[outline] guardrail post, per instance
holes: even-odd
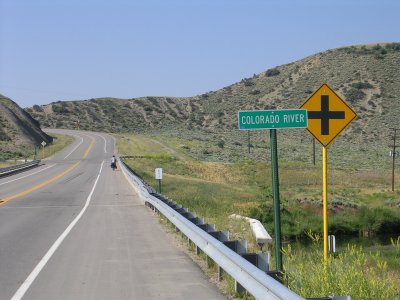
[[[265,253],[246,253],[248,254],[243,254],[242,257],[260,269],[265,272],[268,272],[269,270],[269,262],[268,255]]]
[[[218,266],[218,280],[221,281],[223,280],[223,277],[224,271],[222,267]]]
[[[204,219],[202,219],[203,223],[202,221],[203,224],[197,224],[197,226],[208,233],[210,232],[214,232],[216,227],[215,226],[214,224],[207,224],[209,223],[204,224]],[[196,254],[199,255],[203,252],[201,250],[197,245],[196,247]]]
[[[230,241],[229,240],[229,232],[215,231],[211,232],[209,232],[209,234],[218,240],[222,242]]]
[[[213,224],[201,224],[199,225],[198,226],[198,227],[205,231],[209,233],[210,232],[215,231],[215,225]]]
[[[247,241],[241,241],[235,240],[233,241],[227,241],[223,242],[226,246],[238,254],[242,256],[247,253]],[[241,293],[246,291],[242,285],[235,280],[235,290],[237,293]]]
[[[196,225],[200,225],[204,224],[204,220],[203,218],[193,217],[194,218],[189,218],[187,219]]]
[[[283,272],[278,270],[271,270],[273,271],[268,271],[267,274],[268,275],[270,276],[279,282],[283,284],[284,282],[283,276]]]

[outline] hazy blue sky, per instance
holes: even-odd
[[[12,99],[23,107],[63,100],[74,100],[108,96],[112,97],[129,98],[144,96],[193,96],[221,88],[276,66],[288,63],[328,49],[357,44],[400,41],[400,0],[394,0],[235,0],[67,0],[0,0],[0,93]]]

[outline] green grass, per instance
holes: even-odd
[[[228,216],[233,213],[249,215],[258,218],[267,225],[268,230],[273,232],[271,178],[270,164],[261,161],[245,160],[232,163],[222,163],[197,160],[186,153],[178,146],[188,144],[184,139],[174,138],[169,142],[162,137],[162,144],[153,137],[130,135],[119,139],[118,144],[119,152],[123,155],[139,155],[145,157],[126,161],[147,183],[157,189],[159,184],[154,178],[154,169],[162,166],[164,173],[162,187],[163,193],[224,229],[228,227]],[[348,169],[336,167],[329,169],[329,183],[328,200],[332,231],[338,233],[355,233],[371,230],[369,223],[372,218],[376,224],[372,231],[378,232],[391,226],[397,231],[400,221],[396,214],[400,216],[400,192],[393,193],[387,189],[386,175],[383,171]],[[305,230],[310,229],[316,232],[320,232],[322,202],[321,181],[321,166],[314,166],[303,162],[289,161],[281,161],[280,168],[281,212],[283,220],[283,234],[289,236],[303,235]]]
[[[57,152],[63,149],[73,142],[73,138],[70,136],[58,134],[52,134],[54,139],[52,143],[45,146],[44,148],[42,147],[36,149],[36,155],[34,149],[30,149],[25,156],[21,156],[19,152],[16,152],[14,157],[11,153],[6,161],[0,161],[0,168],[2,168],[24,163],[25,160],[39,159],[43,159],[49,157],[53,155]]]
[[[126,160],[127,164],[131,167],[150,185],[158,190],[158,183],[154,178],[154,168],[163,167],[162,193],[173,199],[210,223],[216,224],[219,230],[229,230],[233,239],[243,239],[248,241],[250,251],[259,251],[247,223],[230,219],[228,215],[239,214],[255,217],[263,222],[269,232],[273,233],[273,226],[270,165],[266,162],[251,160],[244,160],[231,163],[222,163],[198,160],[187,152],[189,141],[176,137],[169,140],[164,137],[132,135],[127,135],[117,141],[120,155],[138,155],[146,158]],[[322,252],[321,245],[305,250],[292,250],[289,246],[284,256],[284,265],[289,266],[288,277],[290,287],[304,296],[350,295],[355,299],[390,299],[399,293],[399,280],[394,279],[399,273],[399,240],[393,240],[393,244],[385,246],[370,246],[364,249],[351,246],[342,249],[339,255],[332,260],[329,273],[323,274]],[[385,171],[339,167],[329,169],[329,216],[330,228],[338,233],[357,233],[370,229],[375,232],[399,219],[400,193],[388,190]],[[281,214],[282,232],[286,237],[305,236],[307,231],[321,232],[322,223],[321,210],[321,165],[314,166],[303,162],[289,161],[281,161],[280,166],[281,196]],[[378,286],[378,281],[384,281],[382,288]],[[306,276],[310,272],[315,272],[315,276]],[[359,269],[361,264],[365,264],[364,269]],[[200,146],[207,147],[207,141]],[[376,293],[380,293],[380,297],[376,298]]]
[[[57,152],[63,149],[73,142],[73,138],[71,136],[58,134],[53,134],[53,133],[50,135],[54,137],[53,142],[45,146],[44,149],[42,146],[38,151],[36,157],[38,159],[43,159],[49,157],[53,155]],[[29,157],[33,158],[34,154],[32,152]]]
[[[331,255],[325,269],[323,259],[323,253],[318,242],[319,238],[314,240],[314,244],[306,250],[295,251],[289,246],[285,248],[285,262],[288,267],[286,271],[286,279],[290,289],[304,297],[313,297],[331,295],[351,295],[352,300],[370,300],[379,299],[384,300],[399,299],[400,295],[399,281],[395,272],[389,269],[387,263],[379,251],[373,253],[365,251],[362,247],[349,245],[337,255]]]
[[[12,166],[16,164],[16,162],[0,162],[0,168],[4,168]]]

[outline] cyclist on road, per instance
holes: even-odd
[[[111,159],[111,167],[113,170],[117,169],[117,160],[114,154]]]

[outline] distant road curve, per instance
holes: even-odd
[[[0,299],[108,299],[226,299],[210,282],[200,269],[183,253],[174,246],[150,211],[144,207],[120,171],[112,171],[109,165],[110,158],[115,151],[115,139],[108,134],[65,130],[50,130],[48,131],[74,136],[74,142],[64,150],[45,160],[43,165],[33,170],[0,179],[0,222]]]

